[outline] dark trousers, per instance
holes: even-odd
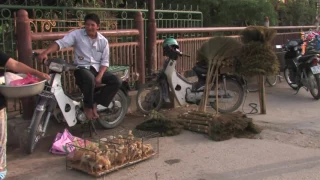
[[[122,83],[120,79],[115,75],[109,72],[105,72],[102,78],[102,84],[105,84],[105,86],[97,88],[99,89],[99,93],[95,93],[96,88],[95,87],[96,83],[95,82],[95,78],[98,74],[98,72],[92,67],[91,66],[90,70],[84,68],[76,70],[74,73],[76,81],[76,83],[80,89],[84,96],[83,102],[85,107],[92,108],[94,103],[100,104],[106,107],[108,106],[119,89]]]

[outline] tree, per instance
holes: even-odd
[[[270,25],[277,25],[277,13],[274,8],[272,4],[268,1],[264,0],[239,0],[235,1],[225,0],[219,0],[219,8],[214,16],[213,20],[215,25],[232,26],[238,26],[259,25],[263,25],[264,18],[267,16],[269,17]]]
[[[298,1],[294,0],[287,0],[289,1],[285,4],[284,4],[280,2],[278,6],[278,12],[280,20],[280,25],[309,25],[314,24],[317,9],[316,8],[316,1],[314,0],[302,0]]]
[[[171,4],[172,9],[176,9],[176,8],[178,4],[181,10],[184,5],[185,5],[189,7],[192,5],[192,10],[196,10],[198,6],[199,7],[199,11],[201,11],[203,15],[203,22],[204,26],[212,26],[212,16],[217,8],[216,8],[218,4],[218,0],[157,0],[156,3],[157,3],[157,7],[161,7],[162,3],[165,7],[163,8],[168,8]]]
[[[157,1],[157,7],[159,7],[162,3],[168,6],[170,3],[175,8],[178,3],[182,7],[186,5],[195,7],[199,6],[199,10],[203,13],[204,26],[239,26],[258,25],[262,25],[264,20],[265,16],[269,16],[270,24],[274,26],[277,22],[277,14],[272,5],[269,1],[263,0],[196,0],[161,0]]]

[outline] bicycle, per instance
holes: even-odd
[[[275,75],[269,76],[264,76],[265,83],[269,85],[271,87],[275,86],[276,85],[278,80],[280,81],[278,82],[282,82],[281,78],[282,79],[283,78],[280,74],[280,73]],[[247,81],[247,91],[250,92],[257,92],[259,90],[258,83],[256,83],[252,84],[248,83],[248,79]],[[258,78],[257,80],[256,82],[258,82]],[[257,78],[259,77],[255,77]]]

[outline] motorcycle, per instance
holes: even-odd
[[[144,114],[150,114],[153,110],[158,111],[162,106],[164,102],[170,102],[169,93],[171,91],[178,103],[182,106],[188,104],[195,104],[199,105],[203,95],[205,87],[206,78],[208,67],[204,66],[199,63],[192,69],[196,74],[198,78],[198,82],[191,82],[186,79],[176,71],[176,65],[179,57],[186,56],[186,57],[191,57],[179,51],[179,47],[168,46],[164,48],[164,55],[168,57],[164,64],[163,69],[158,73],[153,73],[152,76],[153,80],[141,86],[138,91],[136,101],[138,110]],[[208,101],[212,108],[216,109],[216,96],[215,89],[218,85],[218,94],[219,112],[223,113],[236,111],[241,105],[244,98],[244,85],[245,83],[242,77],[237,76],[224,73],[219,73],[219,83],[214,85],[209,94]],[[151,87],[151,91],[143,98],[143,94],[144,90],[148,90]],[[228,105],[231,107],[224,107],[223,104]],[[236,102],[230,103],[233,99]]]
[[[36,145],[41,138],[45,136],[49,120],[53,115],[58,122],[65,122],[70,127],[77,125],[75,124],[90,125],[94,126],[92,121],[88,120],[83,110],[83,96],[81,93],[77,94],[68,94],[63,90],[62,81],[62,73],[75,70],[79,68],[76,65],[68,63],[65,60],[57,58],[58,59],[48,59],[45,64],[48,68],[51,79],[46,84],[44,89],[37,97],[37,102],[31,122],[28,128],[28,134],[27,151],[29,154],[33,153]],[[122,122],[128,109],[129,101],[128,90],[129,66],[123,66],[122,69],[114,71],[110,70],[110,72],[118,74],[123,70],[123,75],[121,76],[122,84],[120,89],[117,93],[107,108],[98,104],[97,110],[100,117],[96,120],[106,129],[114,128]],[[99,93],[101,87],[97,87],[95,90],[95,94]],[[39,54],[34,52],[33,55],[33,60]]]
[[[299,38],[298,40],[289,40],[287,44],[283,45],[276,45],[276,49],[282,49],[285,53],[285,61],[284,76],[286,81],[292,89],[296,90],[296,95],[302,86],[308,91],[310,90],[311,95],[317,100],[320,99],[320,56],[316,50],[315,52],[313,42],[308,42],[309,45],[306,48],[305,54],[302,54],[302,45],[306,42]]]

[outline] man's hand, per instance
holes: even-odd
[[[45,63],[45,62],[48,58],[47,54],[45,53],[41,53],[41,54],[37,56],[38,62],[41,63]]]
[[[35,74],[38,78],[43,79],[45,79],[50,80],[50,76],[49,75],[45,73],[40,72],[36,74]]]
[[[99,74],[98,74],[95,79],[96,85],[96,87],[98,87],[102,86],[102,76]]]

